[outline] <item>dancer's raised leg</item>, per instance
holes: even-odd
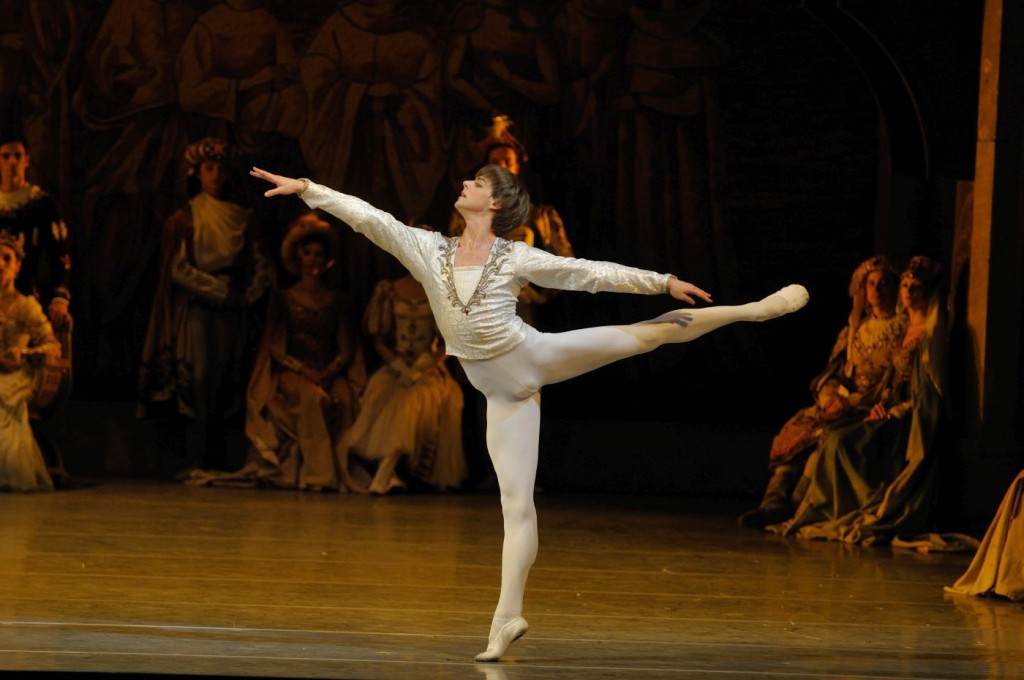
[[[535,389],[580,375],[618,360],[650,351],[664,344],[692,341],[707,333],[732,323],[744,321],[754,322],[768,320],[799,309],[805,305],[809,297],[804,286],[790,285],[757,302],[734,306],[717,306],[695,309],[678,309],[650,320],[628,325],[594,327],[559,333],[549,333],[528,337],[524,344],[530,343],[528,354],[532,361],[530,367],[524,367],[518,371],[519,380],[530,382]],[[531,374],[526,368],[532,368],[535,372]]]
[[[674,310],[643,323],[653,324],[682,319],[678,324],[681,330],[665,342],[686,342],[730,323],[741,321],[759,322],[776,318],[785,314],[797,311],[807,304],[809,295],[805,287],[798,284],[791,284],[758,301],[742,305],[710,307],[692,310],[683,309]]]

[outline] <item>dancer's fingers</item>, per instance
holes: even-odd
[[[250,170],[250,175],[268,181],[276,186],[263,194],[267,197],[292,194],[297,192],[301,186],[301,182],[288,177],[277,175],[255,167]]]
[[[710,303],[712,299],[709,293],[691,283],[674,278],[670,280],[669,289],[670,294],[675,298],[693,304],[695,303],[695,297]]]
[[[256,177],[275,183],[273,179],[277,176],[258,168],[254,166],[250,171],[250,174]]]
[[[691,284],[692,288],[690,293],[700,298],[706,302],[712,302],[712,296],[707,292]]]

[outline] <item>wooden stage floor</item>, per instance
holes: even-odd
[[[472,655],[482,650],[499,580],[500,512],[496,493],[371,497],[260,490],[193,488],[170,482],[106,478],[93,487],[35,495],[0,494],[0,670],[67,673],[368,679],[483,678],[490,680],[639,678],[937,678],[1004,679],[1024,677],[1024,605],[1001,601],[948,597],[942,590],[963,572],[972,556],[797,541],[741,528],[736,524],[737,502],[538,493],[541,549],[527,592],[526,615],[532,628],[501,664],[475,664]]]

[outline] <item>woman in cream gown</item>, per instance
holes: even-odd
[[[33,388],[34,355],[50,354],[59,355],[60,345],[37,299],[17,291],[14,285],[24,254],[23,239],[3,229],[0,233],[0,491],[51,491],[54,486],[29,421],[29,401]]]
[[[445,362],[447,356],[424,289],[410,274],[397,279],[381,281],[376,287],[364,318],[364,331],[374,338],[374,346],[384,363],[370,378],[361,402],[360,414],[339,445],[339,455],[346,468],[365,478],[367,470],[375,469],[366,489],[372,493],[384,494],[395,488],[405,488],[408,482],[441,490],[456,489],[466,480],[467,468],[463,449],[461,423],[463,404],[462,390],[449,372]]]

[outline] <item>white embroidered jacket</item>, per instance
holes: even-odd
[[[494,243],[476,289],[468,300],[460,300],[454,282],[454,259],[459,239],[405,225],[389,214],[356,197],[344,194],[310,181],[300,197],[311,208],[323,210],[337,217],[397,258],[424,287],[448,353],[457,357],[476,360],[493,358],[515,348],[525,338],[525,322],[516,315],[517,294],[528,281],[545,288],[592,292],[616,292],[652,295],[666,293],[671,276],[609,262],[560,257],[522,243],[499,238]]]

